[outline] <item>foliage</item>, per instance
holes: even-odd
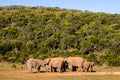
[[[0,7],[0,55],[0,59],[3,60],[11,62],[23,62],[27,59],[32,56],[32,57],[44,59],[48,57],[54,57],[61,56],[65,57],[72,56],[81,56],[91,61],[93,61],[98,64],[101,64],[106,63],[107,65],[114,66],[120,66],[120,54],[119,56],[120,50],[120,14],[116,14],[100,13],[101,12],[96,13],[85,11],[61,9],[57,7],[53,8],[45,7],[39,6],[41,7],[35,7],[15,6],[3,6],[5,7]],[[107,49],[107,50],[108,51],[103,54],[98,53],[101,56],[96,56],[96,55],[92,53],[97,52],[99,52],[104,50]]]

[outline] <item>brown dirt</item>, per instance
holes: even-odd
[[[30,72],[23,70],[19,70],[21,71],[0,71],[0,76],[14,77],[29,77],[39,75],[44,75],[42,76],[46,75],[51,76],[53,75],[58,76],[56,75],[60,76],[64,75],[63,76],[65,75],[67,76],[78,75],[120,75],[120,72],[65,72],[61,73],[57,72],[53,73],[44,72],[38,73],[28,73]]]

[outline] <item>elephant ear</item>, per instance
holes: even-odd
[[[49,65],[49,63],[51,59],[49,58],[47,59],[45,59],[45,64],[48,65]]]

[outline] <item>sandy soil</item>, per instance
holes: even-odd
[[[32,77],[31,76],[41,75],[45,76],[44,75],[52,76],[53,75],[58,76],[56,75],[60,76],[58,75],[63,76],[61,75],[65,76],[64,75],[68,76],[75,75],[120,75],[120,72],[65,72],[61,73],[57,72],[51,73],[46,72],[34,73],[28,73],[30,72],[23,70],[19,70],[21,71],[0,71],[0,76],[6,76],[10,77],[8,76],[17,77],[30,77],[28,76]]]

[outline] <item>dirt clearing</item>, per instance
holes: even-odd
[[[20,71],[0,71],[0,80],[120,80],[120,72],[91,72],[93,73],[89,72],[67,72],[61,73],[57,72],[53,73],[44,72],[40,73],[29,73],[28,71],[22,70]]]
[[[43,75],[43,76],[46,75],[48,76],[57,75],[55,76],[59,75],[57,76],[61,75],[60,76],[64,75],[65,77],[65,75],[69,76],[76,75],[120,75],[120,72],[65,72],[61,73],[57,72],[51,73],[46,72],[36,73],[29,73],[28,71],[22,70],[18,70],[20,71],[0,71],[0,76],[16,76],[14,77],[19,76],[17,77],[21,76],[20,77],[24,76],[22,77],[27,76],[29,77],[30,76]]]

